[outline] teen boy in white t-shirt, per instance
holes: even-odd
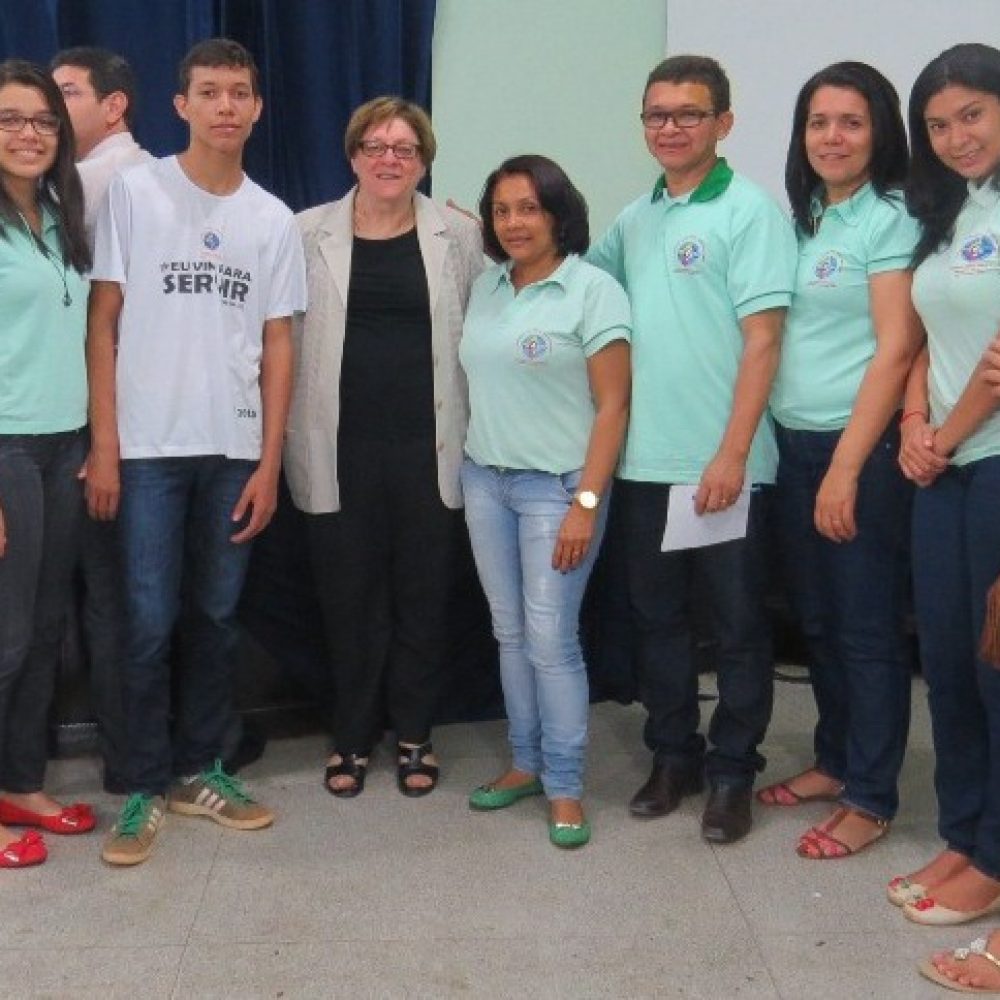
[[[230,707],[235,611],[246,573],[251,539],[266,526],[275,510],[281,446],[292,381],[291,315],[305,308],[304,263],[292,212],[242,173],[242,149],[262,110],[256,68],[249,53],[234,41],[214,39],[198,43],[182,61],[175,110],[190,125],[190,144],[182,154],[135,167],[114,179],[98,220],[88,343],[93,444],[87,467],[87,500],[92,516],[119,519],[127,594],[128,629],[124,674],[130,796],[102,851],[109,864],[136,864],[147,859],[166,810],[204,816],[233,829],[259,829],[273,822],[272,812],[252,799],[218,762]],[[178,618],[182,656],[172,741],[168,649]]]

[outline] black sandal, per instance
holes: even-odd
[[[341,755],[341,763],[334,765],[329,765],[325,768],[324,779],[324,786],[328,793],[334,796],[342,798],[353,798],[360,794],[364,787],[367,767],[367,763],[360,763],[359,759],[366,755],[350,753]],[[342,788],[335,788],[330,785],[331,778],[346,776],[353,779],[353,784]]]
[[[433,744],[429,741],[415,747],[407,747],[397,744],[399,759],[397,773],[397,782],[400,792],[409,797],[422,797],[432,792],[437,785],[439,776],[439,766],[423,762],[433,751]],[[431,781],[426,785],[412,786],[407,783],[407,779],[414,776],[428,777]]]

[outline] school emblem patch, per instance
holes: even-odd
[[[213,230],[206,230],[202,237],[202,243],[204,248],[212,252],[217,251],[221,245],[222,240],[220,234]]]
[[[541,331],[533,330],[522,335],[517,342],[520,363],[529,364],[539,364],[545,362],[551,352],[552,344],[549,335]]]
[[[997,256],[998,248],[998,242],[996,237],[989,233],[975,235],[967,239],[962,245],[960,251],[962,259],[970,263],[978,263]]]
[[[675,254],[677,262],[682,270],[687,271],[697,270],[704,262],[705,256],[705,248],[703,242],[696,237],[690,236],[683,239],[676,247]]]
[[[815,276],[821,281],[826,281],[836,276],[843,266],[843,261],[841,257],[838,253],[831,251],[822,255],[817,262],[814,269]]]

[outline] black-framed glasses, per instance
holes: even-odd
[[[53,136],[59,133],[61,123],[58,115],[46,113],[34,116],[26,116],[18,112],[10,110],[0,111],[0,130],[15,133],[21,132],[29,122],[36,133],[43,136]]]
[[[399,142],[392,144],[388,144],[380,140],[365,140],[360,143],[360,149],[363,154],[371,158],[383,156],[390,149],[398,160],[412,160],[418,156],[421,146],[415,143]]]
[[[712,110],[690,109],[684,109],[675,111],[653,110],[640,113],[640,120],[646,129],[656,131],[664,127],[669,121],[677,128],[684,129],[692,129],[698,127],[705,119],[715,116],[716,112]]]

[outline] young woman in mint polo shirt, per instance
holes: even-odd
[[[775,505],[790,597],[808,646],[811,677],[818,713],[814,736],[814,763],[807,770],[757,793],[764,805],[789,806],[816,800],[837,802],[830,815],[799,838],[798,854],[807,859],[846,858],[883,837],[898,806],[897,781],[904,754],[909,722],[910,682],[903,628],[906,608],[906,542],[910,489],[897,464],[899,437],[898,413],[909,368],[921,345],[921,332],[910,302],[910,264],[919,229],[906,210],[900,190],[908,170],[906,136],[895,88],[876,70],[860,62],[841,62],[818,72],[804,85],[797,99],[786,169],[786,186],[796,221],[799,255],[795,287],[783,334],[781,363],[770,398],[780,453]]]
[[[47,752],[47,720],[59,655],[83,500],[79,475],[86,453],[87,389],[84,350],[90,258],[84,229],[82,189],[75,169],[72,127],[60,92],[46,71],[29,63],[11,60],[0,64],[0,311],[4,322],[0,337],[0,869],[23,867],[45,861],[47,851],[38,830],[67,834],[88,832],[95,824],[90,808],[83,805],[63,806],[42,792]],[[22,836],[11,828],[30,827]]]
[[[544,791],[550,802],[549,838],[558,847],[578,847],[589,841],[590,829],[581,806],[588,709],[588,681],[578,637],[579,609],[604,528],[609,481],[615,468],[627,420],[630,377],[630,313],[625,293],[613,279],[580,259],[589,241],[586,203],[557,164],[539,155],[510,158],[488,177],[479,206],[486,252],[505,261],[484,272],[473,285],[459,355],[469,381],[470,419],[462,477],[467,521],[479,576],[489,602],[497,641],[513,761],[501,777],[471,793],[471,807],[495,810]]]
[[[909,107],[912,159],[907,203],[922,227],[913,282],[913,299],[927,332],[928,364],[916,367],[907,388],[906,411],[917,415],[905,423],[901,465],[917,485],[913,522],[914,595],[923,670],[927,683],[935,752],[935,785],[943,850],[924,867],[890,883],[890,894],[912,921],[928,924],[957,924],[1000,910],[1000,673],[977,655],[978,638],[984,622],[987,590],[1000,573],[1000,417],[987,383],[980,376],[981,356],[1000,327],[1000,51],[981,44],[963,44],[947,50],[928,64],[915,81]]]

